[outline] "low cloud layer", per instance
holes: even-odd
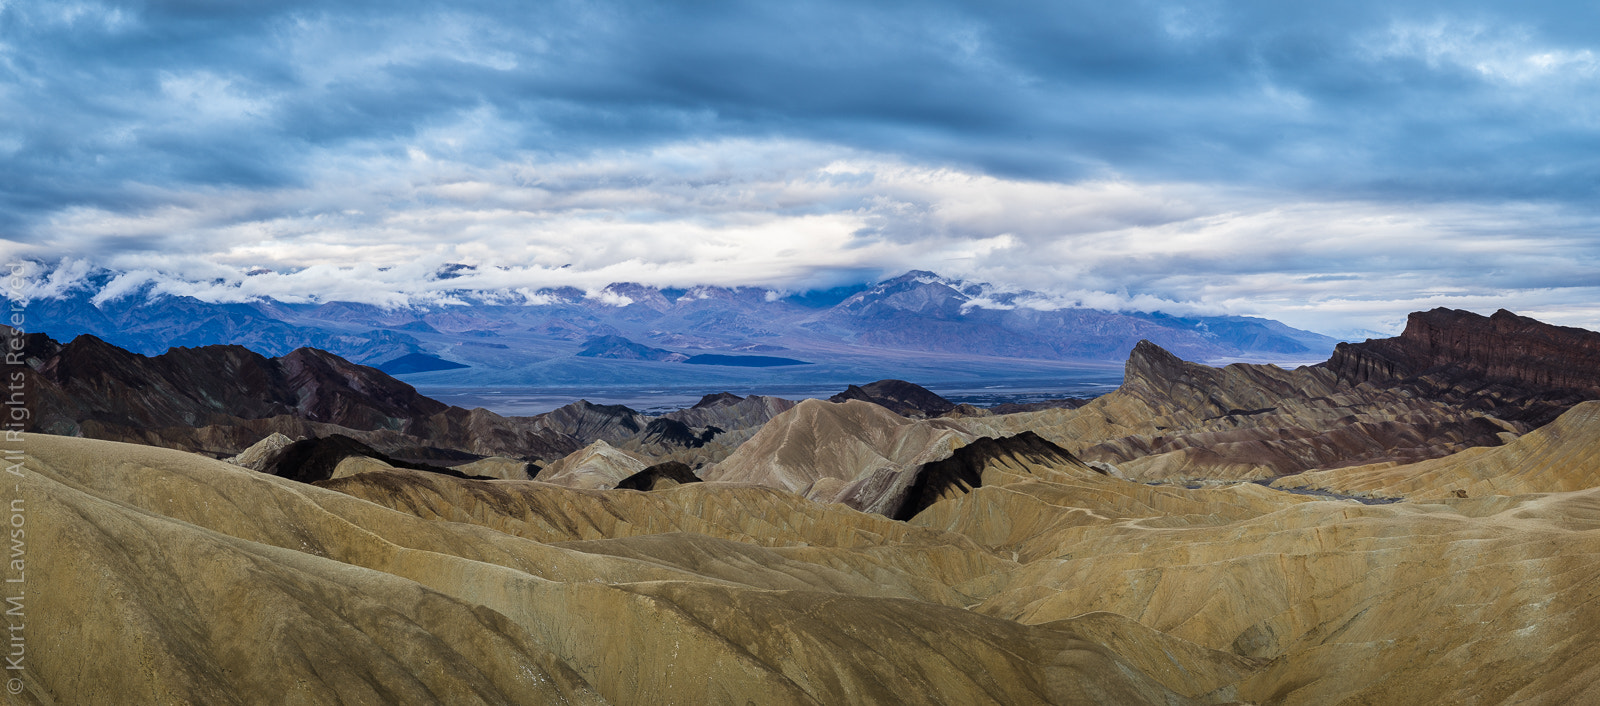
[[[126,272],[102,297],[147,284],[205,298],[341,299],[386,304],[448,302],[459,288],[514,293],[567,285],[595,291],[612,281],[807,289],[919,268],[1039,292],[1064,305],[1266,315],[1323,332],[1393,331],[1408,311],[1439,306],[1513,311],[1600,329],[1600,162],[1600,44],[1595,11],[1579,4],[1344,3],[1337,10],[1226,3],[889,5],[794,3],[775,9],[695,4],[638,7],[604,3],[403,5],[259,4],[223,5],[9,2],[0,15],[0,249],[62,270],[53,287],[94,266]],[[476,266],[453,280],[433,276],[451,262]]]

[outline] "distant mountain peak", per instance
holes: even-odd
[[[658,311],[665,311],[671,307],[671,303],[660,289],[635,282],[621,282],[610,284],[601,289],[594,298],[604,304],[619,307],[639,306]]]
[[[884,281],[847,299],[837,307],[842,310],[865,315],[896,311],[952,316],[959,315],[969,304],[972,298],[959,288],[961,283],[947,279],[929,271],[913,270],[897,277]]]
[[[924,270],[910,270],[898,276],[882,281],[879,285],[890,285],[914,282],[924,284],[944,284],[949,285],[953,282],[935,272]]]
[[[477,271],[477,267],[475,266],[462,263],[448,263],[438,268],[435,272],[436,279],[454,279]]]

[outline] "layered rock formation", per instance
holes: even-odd
[[[1032,429],[1088,461],[1112,464],[1145,480],[1260,479],[1310,470],[1377,464],[1408,464],[1473,448],[1498,446],[1549,421],[1582,400],[1600,398],[1600,333],[1548,325],[1503,311],[1487,318],[1468,312],[1438,309],[1412,315],[1401,337],[1341,345],[1327,363],[1290,371],[1267,365],[1233,364],[1220,369],[1187,362],[1146,341],[1136,345],[1128,360],[1122,387],[1079,408],[962,419],[963,426],[974,434],[1002,436]]]
[[[1339,345],[1326,365],[1344,381],[1407,389],[1426,397],[1489,412],[1502,419],[1542,426],[1579,401],[1600,398],[1600,332],[1556,326],[1501,310],[1486,318],[1468,311],[1441,308],[1411,314],[1400,337]]]
[[[1324,367],[1302,367],[1290,372],[1270,365],[1233,364],[1220,369],[1186,362],[1148,342],[1140,342],[1128,360],[1123,386],[1079,408],[960,420],[964,428],[975,434],[1006,436],[1030,429],[1086,460],[1114,464],[1132,476],[1145,480],[1265,478],[1307,470],[1388,461],[1412,461],[1440,456],[1474,446],[1497,445],[1524,428],[1476,410],[1462,409],[1400,390],[1348,384]]]

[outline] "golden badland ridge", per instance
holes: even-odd
[[[228,463],[184,450],[29,433],[16,490],[26,503],[26,657],[17,703],[180,703],[1053,704],[1600,703],[1600,406],[1583,375],[1552,376],[1571,345],[1549,345],[1549,355],[1479,364],[1450,350],[1509,348],[1491,341],[1556,335],[1507,314],[1466,333],[1439,328],[1460,318],[1431,311],[1407,329],[1412,343],[1344,346],[1327,365],[1288,371],[1250,364],[1208,369],[1141,344],[1120,389],[1078,409],[920,419],[865,402],[713,400],[675,426],[577,408],[571,421],[495,422],[520,429],[602,423],[586,445],[569,436],[540,436],[567,455],[534,469],[521,458],[493,457],[449,468],[399,461],[353,439],[269,437]],[[651,463],[693,459],[704,482],[666,482],[653,492],[611,489]],[[733,445],[705,441],[713,421],[752,418]],[[402,446],[403,428],[360,438]],[[289,458],[316,468],[283,469]]]

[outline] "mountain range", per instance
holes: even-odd
[[[214,303],[156,292],[150,285],[109,297],[107,287],[117,273],[96,272],[50,297],[35,297],[23,312],[32,329],[65,341],[85,332],[133,352],[155,355],[175,346],[239,345],[272,357],[310,345],[429,387],[675,385],[689,387],[753,386],[784,383],[837,384],[892,377],[914,377],[925,382],[991,379],[1061,379],[1067,370],[1112,370],[1139,340],[1149,340],[1190,360],[1246,359],[1307,362],[1324,359],[1338,341],[1265,319],[1235,316],[1174,316],[1157,313],[1117,312],[1063,305],[1038,294],[943,278],[931,272],[915,271],[871,285],[786,295],[759,288],[698,287],[670,290],[620,282],[591,293],[563,287],[527,292],[452,292],[455,303],[386,308],[349,302],[288,303],[265,298],[236,303]]]

